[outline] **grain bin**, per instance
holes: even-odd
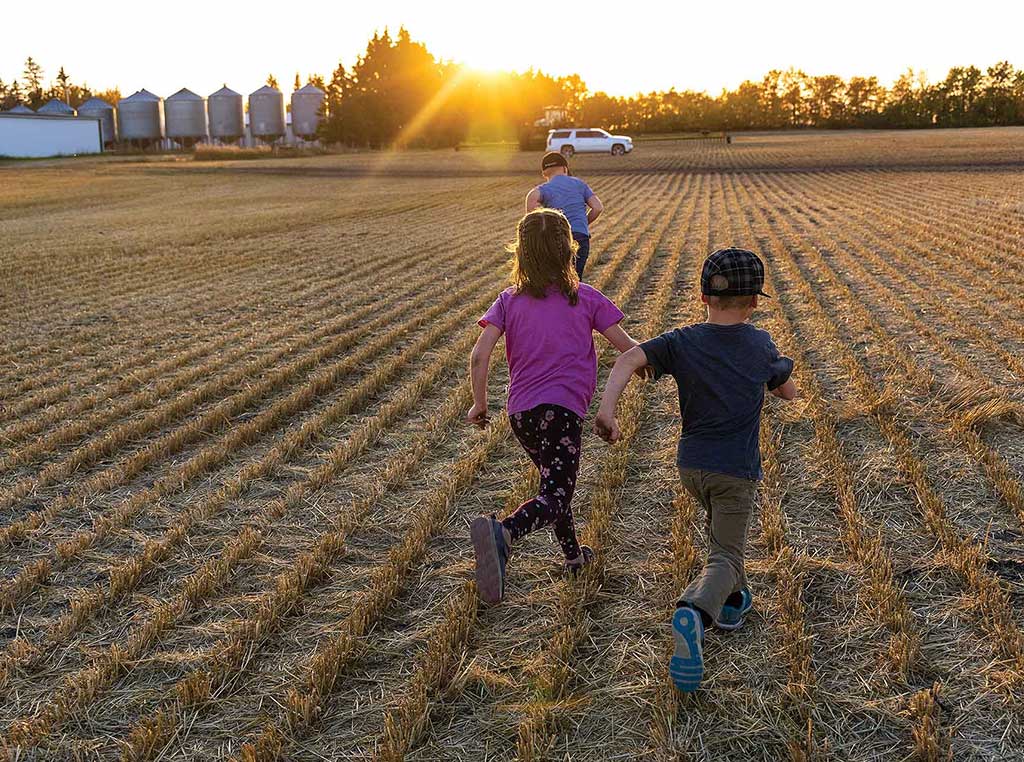
[[[116,141],[115,111],[113,106],[100,98],[94,97],[79,106],[78,111],[79,116],[96,118],[100,119],[102,140],[105,145]]]
[[[209,135],[224,142],[235,142],[245,134],[243,99],[242,95],[225,86],[208,97]]]
[[[121,141],[136,141],[142,143],[147,143],[161,140],[163,133],[162,99],[143,89],[119,101],[117,109],[119,137]]]
[[[205,138],[207,133],[206,114],[206,103],[203,98],[187,89],[183,88],[166,99],[164,104],[166,136],[183,146],[188,147]]]
[[[283,95],[280,91],[269,86],[265,86],[249,95],[249,116],[251,133],[255,137],[267,142],[272,142],[285,135],[285,125]]]
[[[21,114],[32,114],[37,113],[30,108],[20,103],[8,110],[4,113]]]
[[[75,111],[67,104],[57,98],[53,98],[38,109],[37,113],[46,115],[57,116],[71,117],[75,116]]]
[[[305,140],[312,140],[316,138],[317,130],[320,120],[320,110],[325,97],[324,91],[313,84],[309,84],[294,92],[291,97],[291,113],[293,134]]]

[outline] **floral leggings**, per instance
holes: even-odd
[[[542,404],[528,410],[510,415],[511,427],[520,443],[540,471],[540,490],[537,496],[525,502],[512,514],[502,521],[503,526],[509,530],[514,542],[532,531],[551,525],[567,560],[576,559],[580,553],[580,547],[576,537],[571,502],[576,482],[581,450],[583,420],[575,413],[558,405]]]

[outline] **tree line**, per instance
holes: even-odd
[[[753,130],[810,128],[891,128],[964,127],[1024,124],[1024,71],[1004,61],[982,70],[974,66],[953,67],[942,81],[929,82],[922,72],[909,70],[887,88],[876,77],[809,75],[799,69],[775,70],[714,96],[704,92],[667,90],[622,98],[591,90],[577,74],[555,77],[539,71],[484,73],[438,58],[402,28],[394,35],[375,32],[364,53],[348,69],[340,62],[329,78],[312,74],[307,80],[326,91],[319,137],[327,143],[363,147],[451,147],[467,141],[519,139],[526,146],[550,127],[581,124],[637,134],[706,130]],[[36,108],[55,96],[75,107],[95,94],[113,103],[121,96],[116,88],[97,93],[73,82],[62,66],[53,82],[45,86],[42,67],[29,57],[20,81],[0,82],[0,109],[8,109],[20,102]],[[562,113],[560,121],[538,123],[547,107],[556,106]]]
[[[770,71],[758,81],[746,81],[733,90],[724,90],[717,98],[701,92],[671,90],[618,99],[598,92],[585,98],[579,121],[639,132],[669,132],[701,129],[742,130],[802,128],[899,128],[995,126],[1024,124],[1024,70],[1015,69],[1009,62],[998,62],[984,71],[974,66],[951,68],[943,80],[930,84],[922,72],[908,70],[887,88],[874,77],[851,77],[847,81],[836,75],[813,76],[796,69]]]
[[[1024,125],[1024,70],[1000,61],[983,71],[975,66],[953,67],[942,81],[930,83],[922,72],[908,70],[887,88],[876,77],[809,75],[799,69],[775,70],[714,96],[702,92],[669,90],[621,98],[590,90],[578,75],[555,77],[539,72],[484,74],[436,58],[403,28],[396,36],[376,33],[351,70],[339,65],[328,82],[321,136],[326,142],[371,147],[393,145],[451,146],[471,139],[494,140],[517,136],[525,144],[550,127],[581,124],[637,134],[706,130],[756,130],[806,128],[904,128]],[[547,105],[561,108],[562,120],[537,124]]]
[[[0,79],[0,111],[10,109],[20,104],[26,105],[35,110],[55,98],[75,108],[93,97],[99,97],[115,105],[121,97],[119,89],[92,90],[86,83],[79,84],[74,82],[62,65],[54,79],[48,84],[44,82],[44,71],[41,65],[30,56],[25,62],[21,80],[14,78],[9,84]]]

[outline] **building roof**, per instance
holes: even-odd
[[[122,101],[160,101],[160,97],[144,89],[141,89],[130,96],[122,99]]]
[[[191,91],[186,88],[183,88],[167,98],[167,101],[175,100],[202,101],[202,97]]]
[[[210,98],[217,97],[241,97],[241,94],[229,88],[225,84],[223,87],[209,96]]]
[[[49,120],[73,121],[83,120],[81,121],[90,120],[100,122],[101,118],[98,116],[79,116],[74,119],[69,120],[66,114],[45,113],[31,112],[30,109],[28,113],[16,112],[13,109],[8,111],[0,111],[0,118],[8,119]]]
[[[67,104],[57,98],[53,98],[38,109],[38,113],[60,115],[74,115],[74,110]]]
[[[84,109],[89,110],[113,110],[114,107],[106,101],[97,97],[93,97],[88,100],[79,106],[79,111]]]

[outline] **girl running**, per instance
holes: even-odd
[[[573,573],[593,558],[593,550],[578,543],[571,506],[581,454],[583,422],[596,387],[597,361],[592,331],[598,331],[621,353],[638,345],[619,325],[624,313],[598,290],[580,282],[575,267],[576,246],[568,220],[559,210],[539,209],[526,214],[518,223],[517,240],[510,250],[512,259],[511,287],[502,292],[478,323],[483,329],[471,353],[471,376],[474,402],[466,421],[482,427],[488,422],[487,381],[491,352],[504,332],[510,376],[507,410],[513,432],[540,472],[540,492],[499,523],[494,515],[477,517],[471,525],[479,593],[484,602],[495,603],[503,598],[505,569],[512,545],[530,532],[552,525],[565,558],[567,570]]]

